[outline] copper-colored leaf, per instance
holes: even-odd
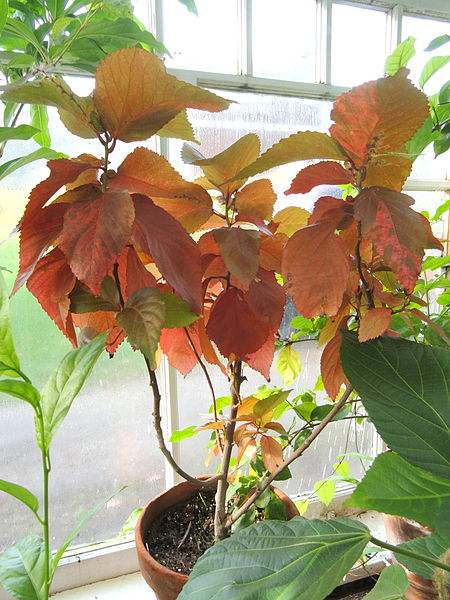
[[[122,294],[125,301],[135,292],[145,287],[157,287],[157,282],[153,274],[149,272],[141,261],[137,253],[133,247],[127,246],[122,252],[118,259],[118,273]]]
[[[111,356],[114,354],[118,347],[126,338],[126,334],[122,328],[117,325],[114,312],[106,311],[99,311],[97,312],[78,314],[73,314],[73,320],[74,324],[81,329],[80,336],[80,342],[86,343],[95,337],[99,333],[110,330],[105,343],[105,348]]]
[[[368,340],[376,338],[384,334],[390,325],[391,317],[391,313],[390,308],[380,307],[368,310],[361,319],[359,329],[358,336],[359,342],[364,342]]]
[[[325,347],[321,357],[321,374],[324,386],[327,393],[332,399],[336,398],[342,385],[348,383],[341,365],[340,356],[341,334],[339,331]]]
[[[272,473],[283,463],[283,450],[279,442],[270,436],[262,435],[260,440],[261,448],[261,452],[262,458],[264,465],[269,472]]]
[[[155,203],[163,208],[179,221],[189,233],[195,231],[205,223],[212,214],[212,201],[207,191],[199,185],[185,181],[164,157],[146,148],[140,147],[127,156],[119,168],[116,176],[110,179],[110,187],[126,190],[131,193],[136,192],[151,197]]]
[[[405,148],[400,148],[399,153],[375,155],[370,157],[365,166],[365,175],[363,181],[364,187],[379,186],[387,187],[396,191],[401,191],[404,183],[411,172],[413,159],[400,153],[405,152]]]
[[[355,200],[355,218],[361,222],[362,233],[370,239],[376,250],[393,270],[398,280],[408,293],[412,293],[416,281],[420,272],[422,259],[425,248],[438,246],[436,238],[430,239],[430,230],[422,216],[411,208],[414,200],[405,194],[379,187],[371,187],[363,190]]]
[[[283,234],[275,234],[275,237],[266,236],[262,236],[260,246],[260,266],[266,270],[280,273],[281,265],[283,250],[287,240],[287,237]]]
[[[161,335],[159,342],[163,352],[168,358],[170,365],[180,372],[184,377],[190,372],[198,362],[198,361],[184,328],[173,328],[171,329],[163,329]],[[201,355],[201,350],[198,338],[194,330],[190,330],[189,335],[199,355]]]
[[[87,284],[96,295],[99,291],[101,282],[116,261],[118,256],[131,236],[134,213],[133,201],[126,191],[108,191],[101,193],[94,188],[91,197],[72,203],[66,211],[60,245],[74,274],[82,281]]]
[[[158,289],[152,288],[145,288],[133,294],[127,301],[125,305],[124,310],[116,314],[117,323],[124,329],[127,334],[130,343],[140,349],[149,361],[151,367],[155,370],[156,366],[155,355],[164,321],[166,309],[165,304]]]
[[[318,185],[337,185],[351,183],[351,175],[349,171],[343,167],[340,163],[332,161],[324,161],[316,164],[310,165],[301,170],[296,176],[292,182],[290,188],[284,193],[289,194],[306,193]]]
[[[259,268],[257,275],[251,283],[248,290],[244,296],[249,305],[258,317],[271,324],[273,330],[277,330],[282,320],[286,298],[283,288],[278,283],[273,273]]]
[[[247,134],[238,140],[224,151],[210,158],[201,158],[196,160],[194,157],[188,161],[201,167],[207,179],[219,190],[225,195],[230,195],[242,186],[245,182],[246,178],[242,178],[228,183],[224,183],[236,176],[244,167],[255,161],[259,154],[260,150],[260,143],[258,137],[254,134]]]
[[[195,134],[192,125],[188,119],[186,109],[177,114],[174,118],[165,125],[157,133],[158,136],[163,137],[179,139],[190,141],[198,143],[195,137]]]
[[[221,255],[228,270],[245,285],[249,285],[254,278],[257,272],[259,264],[259,251],[260,235],[258,231],[245,229],[237,227],[230,228],[224,227],[214,231],[214,238],[219,247]]]
[[[323,328],[320,332],[318,340],[318,346],[322,346],[331,340],[336,334],[339,328],[346,324],[349,318],[348,315],[352,307],[346,303],[341,308],[338,313],[334,316],[329,318]]]
[[[429,110],[427,97],[407,80],[403,69],[396,74],[363,84],[339,96],[335,102],[331,117],[336,123],[330,127],[330,134],[352,157],[357,167],[361,167],[370,156],[394,151],[410,140],[426,119]]]
[[[320,222],[328,225],[334,229],[344,229],[353,222],[353,203],[337,198],[325,196],[318,199],[315,203],[313,212],[308,221],[309,225]]]
[[[216,112],[228,108],[229,102],[208,91],[181,81],[168,74],[162,62],[156,55],[136,47],[120,49],[107,56],[98,66],[95,79],[94,102],[102,120],[112,137],[128,142],[146,139],[156,133],[187,107]]]
[[[273,189],[272,184],[269,179],[261,179],[250,183],[236,193],[235,200],[235,209],[241,214],[252,217],[256,217],[268,221],[272,218],[273,207],[276,200],[276,195]]]
[[[321,315],[333,316],[339,310],[346,287],[349,274],[349,261],[344,251],[342,242],[338,236],[334,234],[333,229],[323,224],[314,224],[300,230],[288,241],[283,258],[282,269],[282,275],[285,282],[287,293],[292,296],[298,309],[305,317],[310,318]]]
[[[344,151],[334,139],[325,133],[306,131],[301,131],[281,140],[275,144],[265,152],[257,160],[237,174],[241,178],[246,178],[261,173],[277,166],[302,160],[320,159],[345,160],[348,158]]]
[[[63,227],[63,218],[67,208],[66,205],[59,204],[45,207],[35,214],[32,219],[28,219],[22,226],[20,236],[20,252],[19,269],[12,293],[15,294],[20,287],[24,284],[32,273],[37,263],[52,244],[60,233]]]
[[[267,325],[255,315],[243,297],[243,293],[235,288],[229,288],[220,295],[213,305],[206,329],[211,340],[216,343],[222,355],[227,358],[231,355],[242,361],[246,356],[256,351],[265,343],[268,333]]]
[[[191,325],[197,332],[200,345],[204,358],[208,363],[213,365],[217,365],[225,376],[228,376],[226,369],[222,362],[220,360],[208,336],[206,331],[204,319],[201,318]]]
[[[311,214],[306,210],[299,207],[292,206],[281,210],[273,217],[273,221],[279,224],[276,230],[278,234],[284,234],[290,237],[298,230],[306,225]]]
[[[68,338],[75,347],[77,342],[71,315],[69,313],[69,307],[70,303],[68,295],[75,285],[76,279],[69,267],[63,254],[57,247],[38,262],[34,271],[30,278],[28,279],[27,286],[30,291],[37,299],[43,308],[58,327]]]
[[[270,373],[272,364],[274,359],[275,349],[275,332],[271,331],[268,336],[264,344],[257,351],[247,355],[246,360],[249,367],[257,371],[263,375],[267,381],[270,381]]]
[[[196,314],[202,313],[201,260],[199,248],[178,221],[162,209],[154,204],[149,198],[137,194],[133,196],[136,214],[136,218],[133,236],[138,247],[153,258],[159,270],[168,282],[190,306],[191,310]]]

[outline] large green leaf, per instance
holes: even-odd
[[[64,158],[68,156],[63,153],[55,151],[49,148],[39,148],[39,149],[27,155],[16,158],[0,165],[0,180],[1,180],[20,168],[30,163],[41,159],[45,159],[49,160],[59,158]]]
[[[199,316],[191,312],[188,304],[183,299],[176,295],[171,293],[159,291],[166,308],[163,326],[165,328],[175,328],[184,327],[199,319]]]
[[[34,135],[34,139],[41,147],[50,147],[51,143],[51,139],[48,126],[49,122],[48,112],[46,107],[41,105],[31,105],[30,107],[31,125],[40,130]]]
[[[16,139],[25,140],[29,139],[38,133],[39,133],[38,128],[23,124],[16,127],[0,127],[0,142]]]
[[[347,160],[348,158],[344,151],[335,140],[325,133],[306,131],[302,131],[281,140],[266,151],[255,161],[241,171],[232,180],[245,179],[249,177],[263,172],[275,167],[292,162],[321,158],[324,159]]]
[[[6,23],[6,21],[8,13],[8,0],[0,0],[0,33],[2,32]]]
[[[389,75],[395,75],[400,68],[406,66],[410,60],[416,53],[414,45],[415,45],[416,38],[410,36],[397,46],[391,55],[386,58],[384,69],[384,72]]]
[[[436,527],[438,511],[444,502],[450,499],[450,480],[439,477],[413,466],[394,453],[389,452],[378,456],[345,505],[359,507],[414,519],[432,528]]]
[[[346,376],[361,396],[364,405],[379,434],[389,446],[409,462],[430,472],[450,480],[450,351],[397,338],[384,337],[359,344],[356,335],[344,331],[341,349],[341,359]]]
[[[438,533],[434,533],[423,537],[416,538],[400,545],[398,547],[402,549],[411,551],[426,557],[445,562],[442,557],[449,548],[448,544]],[[394,552],[396,559],[409,570],[427,579],[433,579],[436,567],[430,564],[420,560],[406,556],[403,554]]]
[[[406,574],[403,568],[398,565],[391,565],[382,571],[378,580],[374,588],[369,593],[364,596],[365,600],[397,600],[402,597],[408,588],[409,584]]]
[[[136,292],[129,297],[122,312],[116,314],[117,323],[124,329],[128,336],[129,342],[140,350],[149,361],[152,369],[156,368],[155,354],[160,336],[166,313],[166,306],[164,301],[161,296],[160,289],[146,287]]]
[[[4,393],[22,400],[30,404],[35,408],[38,406],[40,400],[40,396],[39,392],[31,383],[9,379],[0,380],[0,393]]]
[[[7,549],[0,558],[0,581],[6,590],[13,596],[21,600],[45,600],[43,591],[45,574],[44,567],[45,562],[44,547],[42,539],[35,535],[31,535],[21,540],[15,545]]]
[[[346,572],[353,566],[370,538],[370,533],[364,525],[347,519],[340,518],[327,521],[309,520],[302,517],[297,517],[288,522],[266,521],[249,527],[210,548],[197,562],[186,585],[179,596],[179,600],[223,600],[231,598],[235,600],[321,600],[338,585]]]
[[[107,332],[98,336],[88,344],[70,352],[63,359],[60,364],[48,379],[42,391],[42,397],[41,404],[44,422],[44,440],[41,434],[37,420],[36,425],[37,439],[41,447],[48,449],[52,438],[61,423],[67,414],[75,398],[85,382],[104,347]]]
[[[34,494],[27,489],[22,486],[4,480],[0,480],[0,490],[14,497],[20,501],[28,507],[36,515],[39,508],[39,504],[38,500]]]
[[[419,83],[420,87],[424,87],[425,83],[439,70],[443,67],[450,62],[450,56],[433,56],[424,66],[420,78]]]
[[[11,325],[10,326],[8,294],[3,276],[0,274],[0,362],[2,365],[2,374],[12,377],[18,377],[18,372],[20,369],[20,364],[13,343]],[[7,370],[9,366],[12,370]]]

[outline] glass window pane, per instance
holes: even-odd
[[[416,38],[415,46],[416,54],[408,63],[408,67],[411,71],[410,76],[411,80],[418,85],[422,70],[426,62],[434,56],[448,55],[448,46],[444,46],[440,49],[435,50],[431,52],[424,52],[425,49],[433,39],[441,35],[450,34],[450,24],[446,22],[409,16],[405,16],[402,21],[402,38],[405,39],[410,35]],[[442,85],[450,79],[450,67],[448,64],[434,74],[425,84],[424,91],[429,95],[437,93]]]
[[[382,11],[345,5],[333,4],[332,11],[332,48],[331,81],[334,85],[353,86],[382,76],[385,57],[386,13]]]
[[[255,76],[296,81],[313,82],[315,78],[316,22],[316,0],[284,0],[276,8],[271,0],[257,0],[253,5],[252,25],[253,49],[253,72]]]
[[[237,74],[238,54],[238,19],[237,0],[197,0],[198,17],[191,13],[177,0],[163,0],[164,43],[172,55],[172,58],[166,58],[166,67]]]

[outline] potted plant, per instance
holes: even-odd
[[[206,177],[195,183],[185,181],[162,156],[144,147],[137,148],[113,171],[109,161],[117,142],[142,141],[155,134],[192,138],[185,112],[187,107],[213,111],[224,110],[229,102],[205,90],[183,83],[168,75],[157,57],[137,47],[116,51],[101,62],[95,74],[95,89],[91,97],[76,96],[62,79],[44,75],[6,90],[3,100],[57,106],[63,123],[74,134],[98,139],[103,149],[103,159],[89,155],[49,161],[50,177],[35,187],[18,227],[21,238],[20,265],[14,291],[25,283],[64,334],[76,345],[75,326],[88,334],[108,331],[105,346],[110,355],[125,338],[143,354],[154,399],[154,430],[161,450],[175,471],[199,489],[216,485],[214,535],[219,542],[295,459],[299,458],[352,397],[353,390],[341,365],[340,348],[344,329],[357,334],[359,344],[389,332],[392,313],[419,313],[412,296],[425,248],[442,248],[427,220],[411,208],[413,200],[400,191],[413,162],[404,148],[428,115],[427,97],[409,82],[404,71],[358,87],[339,97],[334,104],[330,134],[303,131],[280,142],[261,156],[257,137],[250,134],[210,159],[188,148],[184,159],[201,167]],[[288,394],[278,390],[242,397],[244,363],[268,377],[286,296],[275,275],[281,273],[287,291],[304,317],[328,316],[319,338],[325,346],[320,367],[327,394],[335,401],[318,425],[302,437],[288,457],[282,455],[288,435],[273,416]],[[156,372],[159,346],[171,364],[185,374],[199,363],[210,383],[202,357],[231,380],[231,405],[225,417],[221,415],[214,396],[210,428],[221,464],[218,474],[199,481],[179,467],[169,452],[161,429],[161,396]],[[269,179],[246,182],[249,177],[288,161],[327,159],[302,170],[291,185],[290,193],[304,192],[321,183],[346,185],[344,198],[321,197],[310,216],[295,206],[273,215],[274,196]],[[231,455],[236,445],[238,464],[245,453],[253,459],[258,448],[266,473],[230,517],[226,511]],[[344,566],[368,539],[365,533],[343,562]],[[336,577],[327,579],[317,594],[337,582]],[[296,520],[290,531],[307,526]],[[198,243],[190,236],[197,231]]]

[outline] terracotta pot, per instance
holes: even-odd
[[[152,522],[163,512],[172,506],[188,501],[194,494],[199,489],[189,482],[182,482],[155,497],[143,510],[136,525],[135,534],[136,549],[141,572],[146,582],[153,590],[158,600],[176,600],[182,588],[188,580],[187,576],[175,572],[158,563],[148,552],[144,542],[145,536]],[[288,519],[299,515],[297,508],[287,495],[276,488],[271,488],[277,496],[286,506]]]
[[[421,525],[415,521],[396,516],[384,514],[383,517],[388,542],[394,545],[397,545],[418,537],[423,537],[431,533],[430,529]],[[411,572],[404,568],[407,575],[410,586],[404,596],[409,600],[437,600],[437,594],[432,581]]]

